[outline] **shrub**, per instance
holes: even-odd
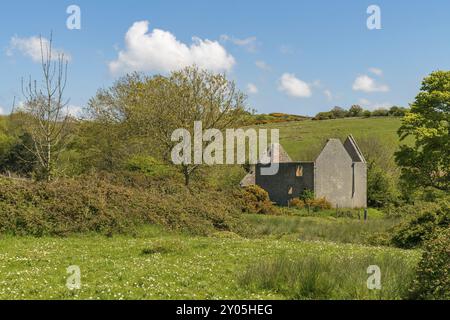
[[[247,213],[270,214],[274,214],[278,213],[277,209],[270,200],[268,193],[260,187],[255,185],[245,186],[242,191],[238,193],[238,197],[241,201],[242,207],[242,211]]]
[[[392,176],[387,173],[382,167],[378,165],[374,162],[370,162],[368,167],[367,190],[368,200],[368,205],[377,208],[384,207],[388,205],[393,204],[397,202],[397,197]]]
[[[315,198],[314,191],[309,189],[305,189],[300,196],[300,199],[304,201],[311,200]]]
[[[196,234],[209,234],[217,230],[230,231],[243,227],[239,222],[240,206],[231,194],[214,190],[207,190],[193,186],[190,190],[177,181],[159,181],[153,182],[144,176],[128,176],[112,180],[100,175],[95,176],[85,176],[75,179],[62,179],[49,183],[34,183],[27,181],[18,181],[0,178],[0,233],[41,236],[46,235],[64,235],[94,231],[107,234],[129,232],[133,231],[135,227],[144,223],[160,225],[173,230],[181,230]]]
[[[146,175],[150,177],[163,177],[173,175],[174,171],[171,167],[150,156],[136,155],[127,160],[125,164],[125,168],[130,171],[134,172],[138,172]]]
[[[413,287],[408,298],[430,300],[434,299],[441,300],[450,300],[450,228],[446,228],[438,231],[435,237],[425,243],[424,252],[416,273],[416,278],[413,283]]]
[[[427,240],[433,237],[433,234],[441,229],[449,228],[450,224],[450,206],[445,200],[438,209],[429,209],[422,212],[415,216],[405,223],[396,228],[392,237],[392,243],[397,247],[409,249],[420,246]]]
[[[302,200],[298,198],[294,198],[289,201],[289,207],[291,207],[299,209],[303,209],[305,206],[305,202]]]
[[[321,197],[323,198],[314,199],[310,199],[305,201],[306,204],[315,211],[317,211],[331,209],[332,207],[331,203],[328,201],[327,201],[325,197]]]

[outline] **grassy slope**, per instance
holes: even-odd
[[[328,138],[340,138],[343,140],[351,133],[357,141],[373,137],[379,139],[385,144],[394,149],[398,146],[398,140],[397,131],[401,123],[401,118],[387,117],[380,118],[351,118],[331,120],[317,121],[308,120],[306,121],[281,123],[265,125],[264,128],[276,128],[280,129],[280,142],[286,150],[293,160],[300,160],[313,161],[320,151]]]
[[[339,286],[336,295],[327,298],[347,298],[370,299],[382,298],[395,299],[400,298],[396,287],[408,285],[404,277],[411,275],[411,268],[417,263],[417,252],[386,248],[371,248],[358,245],[337,244],[322,242],[307,242],[276,240],[267,238],[253,239],[214,237],[193,237],[163,232],[151,227],[137,237],[123,236],[108,238],[97,235],[74,236],[67,238],[21,238],[3,237],[0,242],[0,299],[21,299],[25,298],[48,299],[181,299],[212,299],[231,298],[236,299],[289,298],[290,296],[277,289],[266,289],[258,284],[257,279],[249,278],[249,272],[261,263],[275,259],[281,254],[293,258],[316,257],[330,265],[336,262],[347,266],[341,272],[351,275]],[[369,291],[366,287],[367,275],[365,270],[369,264],[376,264],[389,272],[383,273],[387,289],[380,291]],[[65,283],[67,277],[66,268],[72,264],[81,267],[82,289],[77,292],[67,290]],[[143,249],[163,251],[163,253],[143,254]],[[322,274],[325,280],[339,272],[335,270],[333,275]]]

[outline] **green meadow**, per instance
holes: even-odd
[[[401,118],[393,117],[374,117],[372,118],[349,118],[317,121],[309,120],[293,122],[277,123],[264,125],[264,128],[276,128],[280,130],[280,142],[293,160],[302,161],[313,161],[320,152],[328,138],[339,138],[343,141],[350,133],[354,136],[361,148],[365,147],[369,140],[381,141],[388,148],[394,151],[398,148],[399,142],[397,131],[401,124]]]
[[[136,235],[107,237],[91,234],[62,238],[2,237],[0,241],[0,299],[324,299],[401,299],[406,293],[412,280],[414,269],[420,255],[418,251],[408,251],[392,248],[340,243],[334,234],[330,239],[307,241],[292,236],[296,232],[292,230],[287,232],[291,237],[284,238],[270,234],[247,238],[222,231],[208,237],[200,237],[168,232],[156,227],[144,227]],[[382,273],[382,290],[369,290],[367,286],[367,268],[371,265],[379,265]],[[66,286],[68,275],[66,269],[73,265],[79,266],[81,273],[81,289],[69,290]],[[308,223],[299,216],[291,220],[299,234],[303,234],[296,223]]]

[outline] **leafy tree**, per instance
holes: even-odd
[[[363,117],[368,118],[370,118],[372,115],[371,111],[367,110],[364,110],[363,113]]]
[[[406,114],[407,110],[406,108],[395,106],[394,106],[390,108],[388,113],[389,113],[390,116],[401,117],[402,117]]]
[[[389,115],[389,111],[387,109],[381,108],[379,109],[374,110],[371,114],[371,116],[378,117],[385,117]]]
[[[351,117],[361,117],[363,115],[363,111],[364,111],[362,107],[358,105],[352,105],[350,109],[349,108],[348,116]]]
[[[338,106],[335,106],[331,111],[332,115],[333,113],[334,118],[342,118],[347,117],[348,113],[348,111]]]
[[[324,120],[333,119],[335,118],[333,114],[330,112],[321,112],[317,114],[313,119],[314,120]]]
[[[149,145],[151,137],[150,133],[144,134],[145,129],[149,126],[143,120],[139,118],[142,113],[138,111],[143,102],[139,99],[143,85],[149,81],[147,77],[135,73],[124,77],[115,82],[110,88],[98,90],[97,94],[90,100],[86,109],[86,115],[90,121],[85,121],[80,125],[79,136],[76,142],[76,147],[83,151],[83,163],[86,168],[93,167],[102,170],[109,171],[118,169],[126,160],[131,155],[137,153],[146,151],[148,153],[153,150]]]
[[[227,79],[225,75],[202,70],[194,66],[173,73],[167,78],[157,77],[149,90],[144,92],[144,101],[151,106],[143,108],[145,122],[150,124],[149,128],[159,142],[164,158],[168,159],[173,148],[178,142],[172,141],[172,134],[176,129],[187,129],[193,138],[194,122],[201,121],[203,130],[216,129],[221,131],[241,124],[247,113],[246,96],[236,88],[235,83]],[[185,184],[189,185],[191,175],[201,165],[188,163],[182,163],[180,167],[185,179]],[[153,110],[149,114],[148,110]]]
[[[187,129],[193,137],[194,121],[201,121],[205,130],[214,128],[220,130],[241,124],[248,115],[248,111],[245,104],[246,96],[236,88],[235,84],[227,79],[225,75],[213,73],[193,67],[188,67],[180,71],[172,72],[168,77],[160,76],[149,77],[137,74],[129,75],[121,79],[112,87],[106,90],[100,90],[88,105],[88,113],[93,122],[87,127],[86,138],[87,145],[95,146],[94,150],[90,149],[91,155],[100,154],[108,155],[101,163],[112,168],[116,163],[123,163],[132,154],[149,155],[162,162],[168,163],[171,159],[171,152],[177,142],[172,141],[172,133],[177,129]],[[180,166],[187,186],[193,173],[200,165],[186,163]],[[104,132],[96,141],[89,141],[89,130]],[[114,159],[112,163],[107,163],[107,159]],[[99,158],[92,156],[92,162]]]
[[[421,90],[411,107],[411,111],[407,113],[398,132],[402,141],[411,136],[415,139],[414,145],[402,145],[396,155],[396,160],[398,164],[402,169],[402,178],[409,184],[418,187],[433,187],[440,190],[446,191],[450,190],[450,139],[449,135],[450,109],[450,71],[437,71],[432,73],[423,80]]]

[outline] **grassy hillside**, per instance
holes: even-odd
[[[350,118],[318,121],[308,120],[297,122],[291,122],[271,124],[265,125],[264,128],[276,128],[280,129],[280,142],[293,160],[300,160],[313,161],[320,151],[328,138],[339,138],[343,140],[350,134],[354,136],[362,148],[368,139],[375,139],[380,141],[393,152],[397,149],[399,143],[397,133],[397,131],[401,124],[401,118],[389,117],[381,117],[377,118]]]

